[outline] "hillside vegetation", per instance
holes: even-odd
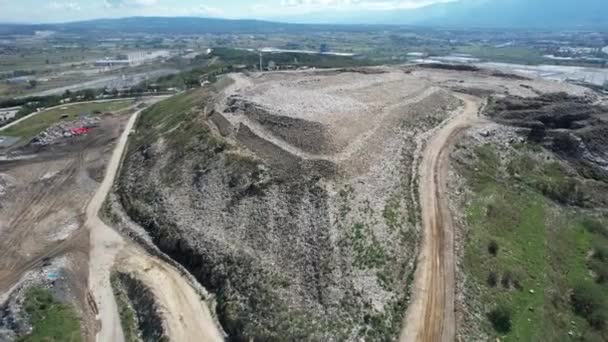
[[[465,291],[472,301],[468,303],[484,320],[473,319],[473,324],[490,336],[501,336],[505,341],[538,340],[564,340],[599,341],[607,339],[608,299],[606,248],[608,244],[608,218],[602,213],[607,204],[606,192],[608,188],[602,165],[597,163],[606,154],[605,145],[600,148],[602,137],[591,132],[604,129],[604,108],[592,106],[587,100],[556,94],[527,100],[511,98],[490,105],[487,113],[496,120],[514,125],[534,128],[518,129],[523,142],[506,143],[494,136],[478,142],[470,137],[461,143],[461,150],[456,154],[457,164],[471,190],[466,207],[467,235],[464,254],[464,270],[471,278]],[[575,151],[560,141],[577,140]],[[583,150],[590,151],[597,159],[590,158]],[[580,145],[580,136],[586,144]]]

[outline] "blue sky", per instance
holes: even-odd
[[[237,18],[266,18],[281,17],[326,11],[339,13],[340,12],[382,10],[413,8],[439,2],[447,2],[452,0],[202,0],[48,0],[0,0],[0,22],[57,22],[99,18],[106,18],[136,16],[191,16]]]

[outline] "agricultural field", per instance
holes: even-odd
[[[76,49],[54,49],[50,47],[42,50],[24,48],[22,51],[14,54],[2,54],[0,61],[0,72],[6,71],[23,70],[42,72],[40,71],[55,69],[59,67],[68,67],[85,62],[91,62],[98,58],[102,58],[107,52],[102,50]]]

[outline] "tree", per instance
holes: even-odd
[[[34,79],[30,80],[29,79],[29,84],[31,87],[32,88],[36,88],[37,84],[38,86],[38,81]]]
[[[95,91],[91,89],[88,89],[84,91],[83,97],[85,101],[87,101],[94,100],[96,97]]]
[[[511,329],[511,312],[506,306],[500,305],[493,310],[487,315],[494,329],[498,332],[504,334],[508,333]]]
[[[496,241],[492,240],[489,244],[488,247],[488,251],[492,256],[496,256],[498,252],[499,248],[499,247]]]

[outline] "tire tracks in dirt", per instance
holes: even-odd
[[[9,222],[6,230],[7,234],[0,242],[0,293],[4,293],[17,283],[25,273],[41,265],[45,259],[61,255],[73,248],[73,242],[77,240],[81,232],[77,232],[64,241],[54,243],[50,242],[45,246],[33,257],[20,257],[21,242],[25,241],[34,231],[39,222],[63,207],[68,203],[70,198],[69,185],[75,182],[75,179],[82,168],[84,159],[86,155],[84,148],[77,153],[74,159],[70,160],[62,170],[46,182],[39,182],[31,185],[25,192],[33,194],[33,197],[20,199],[19,209]]]
[[[419,341],[429,342],[446,341],[455,341],[455,320],[454,307],[455,285],[454,236],[452,218],[448,203],[448,179],[449,157],[453,144],[462,132],[476,123],[481,106],[481,99],[466,95],[457,94],[456,96],[464,102],[464,107],[443,125],[432,132],[425,149],[418,169],[420,202],[424,235],[420,252],[412,290],[413,296],[405,317],[404,328],[400,337],[400,342]]]

